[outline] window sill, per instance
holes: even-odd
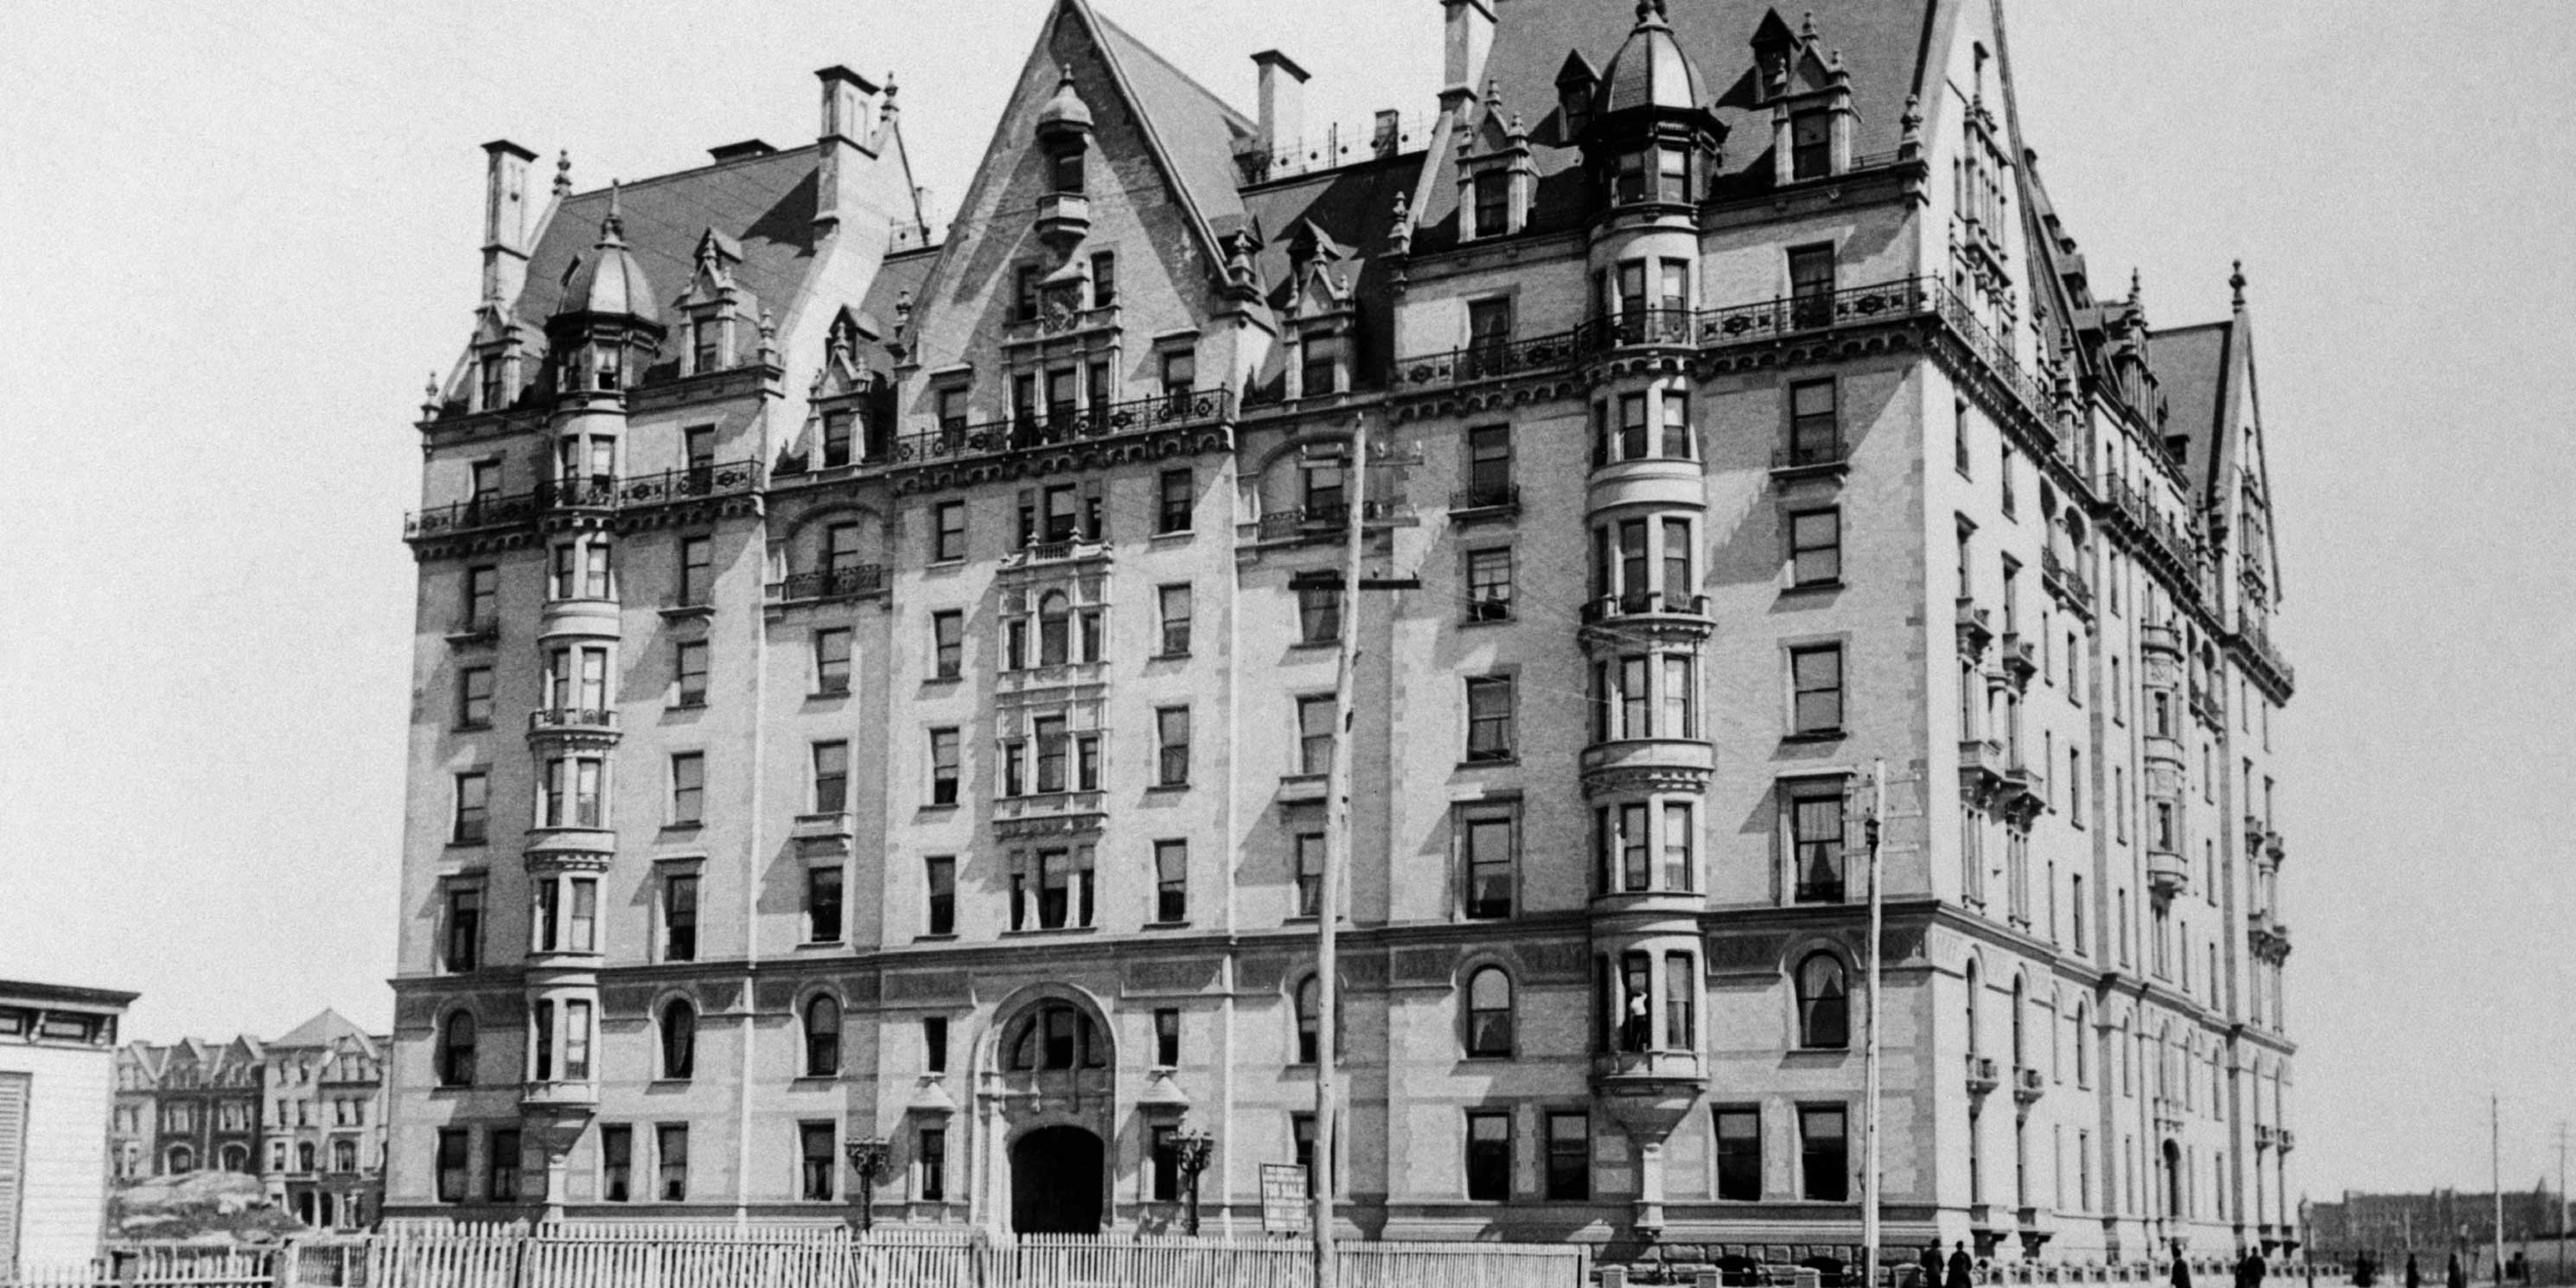
[[[666,838],[676,833],[691,835],[699,833],[704,828],[704,820],[695,820],[675,821],[664,824],[660,829],[661,835]]]
[[[703,698],[693,699],[682,698],[667,705],[666,710],[673,711],[692,711],[705,709],[708,704]]]
[[[1516,756],[1465,759],[1458,762],[1458,769],[1470,770],[1505,767],[1517,767],[1521,761]]]
[[[962,673],[954,674],[935,674],[925,677],[923,681],[924,685],[935,685],[944,684],[951,685],[960,683],[963,678]]]
[[[1794,732],[1784,735],[1782,741],[1791,744],[1811,744],[1837,741],[1847,737],[1846,731],[1839,728],[1832,729]]]
[[[821,689],[810,691],[804,696],[808,702],[835,699],[842,699],[851,696],[852,690],[846,687],[838,689]]]
[[[460,722],[452,727],[452,733],[462,733],[487,732],[494,726],[488,721],[480,721],[478,722]]]
[[[1168,794],[1184,792],[1192,785],[1186,782],[1176,783],[1159,783],[1148,786],[1145,790],[1147,794]]]
[[[914,943],[944,943],[957,941],[959,937],[954,931],[945,933],[925,933],[914,937]]]
[[[451,850],[474,849],[484,849],[489,847],[489,839],[452,839],[445,844],[445,848]]]
[[[1309,639],[1301,639],[1294,642],[1289,646],[1292,651],[1303,650],[1321,650],[1338,648],[1340,641],[1336,638],[1319,640]]]
[[[1461,619],[1457,624],[1461,629],[1509,625],[1518,620],[1508,614],[1496,616],[1470,617]]]
[[[1041,927],[1007,930],[1002,932],[1002,938],[1020,938],[1059,935],[1085,935],[1099,933],[1099,926],[1065,926],[1051,928]]]
[[[1187,650],[1179,652],[1167,652],[1150,655],[1146,660],[1150,662],[1162,662],[1186,660],[1192,656]]]
[[[1827,580],[1791,584],[1783,588],[1783,594],[1803,594],[1833,592],[1847,588],[1847,583],[1839,578]]]
[[[658,613],[667,622],[712,618],[715,612],[715,605],[711,603],[680,605],[659,608]]]
[[[1189,929],[1192,923],[1184,919],[1175,921],[1156,921],[1145,923],[1141,929],[1152,931],[1172,931]]]
[[[934,559],[925,563],[924,572],[950,573],[962,570],[969,562],[963,555],[954,557]]]
[[[943,813],[952,812],[959,808],[959,802],[955,801],[942,802],[932,801],[918,807],[920,813]]]
[[[847,949],[847,941],[843,939],[809,940],[795,945],[793,950],[799,952]]]
[[[1158,532],[1151,535],[1149,545],[1158,548],[1186,544],[1197,535],[1195,529],[1180,529],[1167,532]]]

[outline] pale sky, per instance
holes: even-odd
[[[399,5],[99,1],[12,7],[0,53],[0,243],[11,263],[0,370],[0,976],[139,990],[130,1036],[277,1034],[327,1004],[372,1027],[389,1022],[413,568],[399,528],[419,489],[415,417],[426,372],[454,361],[475,301],[483,141],[571,150],[580,187],[703,164],[705,147],[757,136],[786,147],[811,139],[817,66],[896,74],[920,175],[954,208],[1047,1],[781,3],[729,8],[663,2]],[[2576,4],[2531,0],[2462,8],[2381,0],[2008,0],[2009,37],[2027,138],[2100,283],[2143,269],[2151,321],[2165,327],[2223,316],[2230,259],[2246,261],[2287,590],[2279,640],[2302,683],[2282,730],[2283,911],[2295,934],[2287,1003],[2299,1056],[2296,1167],[2307,1191],[2487,1185],[2487,1094],[2503,1096],[2507,1185],[2555,1174],[2554,1124],[2576,1116],[2576,733],[2576,459],[2565,446],[2576,257],[2563,224],[2576,192]],[[1097,0],[1106,14],[1248,111],[1254,51],[1279,46],[1310,70],[1308,121],[1363,121],[1380,106],[1428,114],[1440,67],[1434,0]]]

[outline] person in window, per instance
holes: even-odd
[[[1650,1035],[1647,998],[1642,990],[1632,990],[1627,1001],[1627,1013],[1623,1026],[1623,1041],[1626,1049],[1633,1052],[1646,1051]]]

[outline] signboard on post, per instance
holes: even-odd
[[[1306,1169],[1303,1165],[1264,1163],[1260,1169],[1260,1186],[1263,1230],[1265,1234],[1302,1235],[1310,1230],[1309,1196]]]

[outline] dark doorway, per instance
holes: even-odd
[[[1021,1138],[1011,1149],[1013,1210],[1012,1227],[1015,1233],[1096,1233],[1102,1228],[1104,1154],[1101,1138],[1086,1130],[1068,1125],[1038,1129]]]

